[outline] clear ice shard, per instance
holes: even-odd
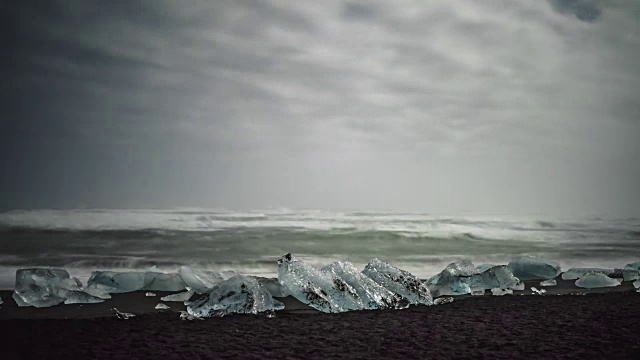
[[[540,282],[540,286],[545,287],[551,286],[555,286],[557,285],[557,281],[555,279],[551,279],[549,280],[545,280]]]
[[[322,312],[329,313],[335,313],[363,309],[364,305],[362,300],[353,287],[340,277],[329,272],[319,270],[307,263],[296,258],[289,253],[278,260],[278,279],[281,284],[286,287],[289,293],[294,297],[304,303]]]
[[[208,293],[218,284],[236,274],[234,273],[229,274],[228,272],[224,273],[209,271],[196,270],[186,266],[181,266],[177,272],[189,288],[200,294],[204,294]]]
[[[169,274],[157,272],[124,272],[102,271],[94,271],[89,279],[87,288],[98,288],[110,293],[123,293],[141,290],[162,291],[180,291],[185,289],[186,285],[180,275],[176,273]]]
[[[471,291],[470,285],[472,276],[476,270],[476,269],[470,260],[462,260],[449,264],[442,272],[427,280],[428,287],[432,296],[457,295],[469,294]]]
[[[335,262],[322,268],[320,271],[329,274],[334,278],[339,278],[352,287],[363,304],[363,309],[367,309],[371,310],[376,309],[393,308],[404,307],[406,302],[402,302],[402,298],[376,282],[362,273],[350,262]]]
[[[570,269],[562,273],[561,278],[564,280],[576,280],[580,278],[586,274],[590,272],[601,273],[607,275],[614,274],[614,269],[598,268],[570,268]]]
[[[192,302],[187,306],[187,310],[190,315],[203,318],[210,317],[220,317],[231,314],[248,314],[271,313],[275,310],[278,310],[281,304],[275,303],[271,295],[255,278],[241,275],[236,275],[229,279],[222,282],[215,287],[211,292],[200,299]]]
[[[121,319],[126,320],[135,317],[136,315],[131,313],[121,312],[116,308],[111,309],[114,310],[118,319]]]
[[[541,295],[547,292],[545,289],[538,289],[535,287],[531,287],[531,291],[535,294]]]
[[[91,295],[83,291],[75,290],[71,290],[67,292],[64,304],[87,304],[100,303],[105,301],[104,299]]]
[[[492,294],[495,296],[511,295],[513,294],[513,290],[509,289],[508,289],[495,288],[491,289]]]
[[[515,276],[522,281],[531,280],[543,280],[556,278],[560,271],[560,266],[557,262],[527,255],[516,258],[509,262],[508,266],[514,276]]]
[[[79,280],[75,278],[71,278],[66,270],[53,268],[29,268],[16,270],[16,277],[15,290],[13,294],[13,298],[19,306],[50,307],[64,302],[67,294],[71,290],[80,290],[82,285]]]
[[[482,273],[491,268],[497,266],[493,264],[481,264],[477,266],[476,265],[474,272],[474,274],[478,274]]]
[[[618,286],[622,283],[622,279],[615,279],[611,278],[604,274],[595,272],[589,272],[576,280],[575,285],[582,288],[586,288],[590,289],[592,288],[613,287]]]
[[[156,295],[157,294],[150,292],[145,293],[145,296],[148,297],[155,297]]]
[[[362,273],[377,283],[405,299],[412,304],[417,304],[432,305],[433,301],[429,289],[414,275],[377,259],[373,259],[368,263]]]
[[[205,320],[202,318],[195,317],[191,315],[186,311],[180,311],[180,319],[183,320]]]
[[[490,268],[479,274],[473,275],[470,279],[470,287],[473,289],[478,289],[487,290],[495,288],[506,289],[519,290],[522,285],[520,281],[510,270],[506,265],[499,265]]]
[[[154,309],[160,310],[164,310],[169,309],[171,308],[165,304],[161,303],[158,303],[155,307]]]
[[[633,282],[633,285],[635,288],[640,290],[640,280],[637,280]]]
[[[193,290],[189,290],[191,291],[187,291],[175,294],[171,294],[160,298],[162,301],[171,302],[182,302],[187,301],[193,296],[194,292]]]

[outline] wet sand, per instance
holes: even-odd
[[[180,321],[177,311],[185,309],[183,303],[166,303],[172,310],[153,310],[163,292],[155,292],[158,297],[145,297],[143,292],[114,295],[112,299],[100,304],[64,305],[43,309],[17,307],[7,291],[0,292],[4,304],[0,305],[0,326],[4,333],[0,339],[1,359],[25,358],[127,359],[160,358],[164,359],[183,358],[321,359],[334,358],[354,359],[451,358],[635,358],[640,351],[640,296],[627,281],[620,287],[594,291],[578,290],[569,286],[574,282],[564,282],[553,288],[547,288],[549,296],[529,295],[458,297],[453,303],[431,307],[417,306],[402,310],[362,311],[339,314],[322,314],[291,298],[282,299],[287,307],[274,318],[240,315],[197,321]],[[112,307],[138,314],[132,320],[118,320],[112,311]],[[525,294],[537,282],[529,282]],[[588,293],[584,295],[566,295],[571,292]],[[564,295],[552,295],[555,291]]]

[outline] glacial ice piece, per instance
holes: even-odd
[[[148,297],[155,297],[156,295],[157,294],[150,292],[145,293],[145,296]]]
[[[457,295],[469,294],[471,291],[470,287],[471,277],[474,273],[476,269],[470,260],[462,260],[450,264],[441,272],[428,280],[427,283],[432,296]]]
[[[485,294],[485,290],[476,289],[472,289],[471,291],[471,295],[474,296],[481,296]]]
[[[493,296],[513,295],[513,290],[509,289],[493,288],[491,290]]]
[[[614,269],[598,268],[571,268],[564,272],[563,272],[561,276],[563,280],[576,280],[588,273],[591,272],[601,273],[606,275],[610,275],[614,273]]]
[[[16,270],[16,277],[15,290],[13,294],[13,298],[19,306],[33,306],[39,308],[53,306],[64,302],[67,294],[70,290],[79,290],[82,285],[79,280],[75,278],[71,278],[66,270],[53,268],[29,268]]]
[[[453,297],[440,297],[442,298],[438,298],[433,301],[433,305],[439,305],[451,303],[455,300],[454,299]]]
[[[362,302],[364,309],[377,309],[407,307],[408,302],[402,302],[402,298],[374,281],[370,278],[366,276],[361,272],[350,262],[335,262],[324,267],[319,271],[331,274],[332,277],[341,279],[353,288]]]
[[[184,266],[180,266],[178,273],[188,287],[200,294],[204,294],[208,293],[218,284],[234,275],[224,274],[216,272],[199,270]]]
[[[116,318],[126,320],[134,317],[137,315],[131,313],[121,312],[116,308],[111,309],[114,310],[116,313]]]
[[[477,266],[476,266],[473,273],[476,274],[480,274],[493,267],[497,266],[498,265],[490,264],[481,264]]]
[[[509,268],[513,274],[515,276],[522,281],[531,280],[543,280],[555,278],[560,272],[560,266],[557,262],[532,256],[522,256],[512,260],[508,265]]]
[[[89,304],[100,303],[105,301],[104,299],[91,295],[83,291],[75,290],[71,290],[67,292],[66,297],[63,303],[67,305],[70,304]]]
[[[328,272],[321,271],[307,263],[297,259],[289,253],[278,260],[278,279],[281,284],[286,287],[291,295],[302,302],[320,311],[328,313],[334,313],[347,311],[364,309],[364,305],[362,300],[353,287],[340,277]]]
[[[88,281],[88,288],[94,288],[99,287],[110,293],[123,293],[141,290],[162,291],[180,291],[185,289],[186,285],[181,277],[176,273],[169,274],[157,272],[124,272],[102,271],[93,271]]]
[[[209,294],[198,300],[192,302],[187,306],[187,310],[190,315],[197,317],[221,317],[230,314],[255,314],[272,312],[279,309],[281,304],[274,304],[273,298],[263,286],[254,278],[241,275],[237,275],[224,281],[214,288]]]
[[[419,304],[432,305],[433,301],[429,289],[414,275],[406,271],[395,267],[387,263],[381,261],[376,258],[370,261],[366,266],[362,273],[392,292],[401,296],[412,304]]]
[[[635,270],[629,269],[620,269],[616,268],[615,270],[614,268],[613,274],[609,274],[610,277],[617,278],[622,278],[624,282],[625,281],[632,281],[638,279],[640,279],[640,272]]]
[[[517,291],[521,291],[525,290],[525,284],[522,282],[521,282],[516,285],[517,286],[511,287],[512,290]]]
[[[160,298],[162,301],[171,302],[184,302],[190,300],[194,293],[193,289],[189,291],[183,292],[175,294],[168,295]]]
[[[536,294],[541,295],[547,292],[545,289],[538,289],[535,287],[531,287],[531,291]]]
[[[204,320],[203,318],[199,318],[191,315],[186,311],[180,311],[180,319],[183,320]]]
[[[518,290],[521,285],[519,278],[515,277],[514,275],[506,265],[497,265],[479,274],[474,274],[470,279],[470,288],[475,289],[489,290],[495,288]]]
[[[3,303],[3,301],[1,297],[0,298],[0,305],[4,304]]]
[[[273,297],[286,297],[291,295],[285,286],[280,283],[277,278],[268,278],[255,276],[254,278],[260,282]]]
[[[637,280],[633,282],[633,286],[637,289],[640,290],[640,280]]]
[[[638,271],[640,272],[640,261],[638,262],[632,263],[625,265],[625,269],[633,270]]]
[[[594,288],[611,287],[619,286],[623,279],[613,279],[604,274],[596,272],[589,272],[576,280],[575,285],[582,288],[586,288],[590,289]]]
[[[161,303],[158,303],[155,307],[154,309],[160,310],[164,310],[169,309],[171,308],[165,304]]]
[[[551,286],[555,286],[557,285],[557,281],[554,279],[548,279],[550,280],[545,280],[540,282],[540,286],[545,287]]]

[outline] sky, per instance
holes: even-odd
[[[4,2],[0,6],[10,31],[3,32],[3,44],[0,122],[0,207],[5,209],[48,208],[121,208],[194,207],[248,209],[269,207],[417,211],[438,213],[591,214],[640,217],[640,2],[627,0],[341,1],[238,0],[218,1],[119,0],[113,1],[23,1]]]

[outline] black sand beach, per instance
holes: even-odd
[[[113,299],[101,304],[65,305],[45,309],[17,308],[8,291],[0,292],[4,302],[0,314],[2,359],[60,358],[101,359],[192,358],[314,359],[341,358],[347,359],[402,358],[635,358],[640,351],[640,294],[636,293],[628,281],[621,287],[597,291],[578,291],[586,295],[529,295],[462,297],[449,304],[429,307],[417,306],[402,310],[362,311],[339,314],[322,314],[291,298],[284,299],[288,309],[277,313],[275,318],[241,315],[197,321],[180,321],[177,311],[185,308],[181,303],[168,303],[172,310],[153,310],[163,292],[156,292],[157,297],[145,297],[143,292],[114,295]],[[138,314],[134,319],[120,320],[115,317],[112,307]],[[551,293],[566,293],[571,282],[561,282]]]

